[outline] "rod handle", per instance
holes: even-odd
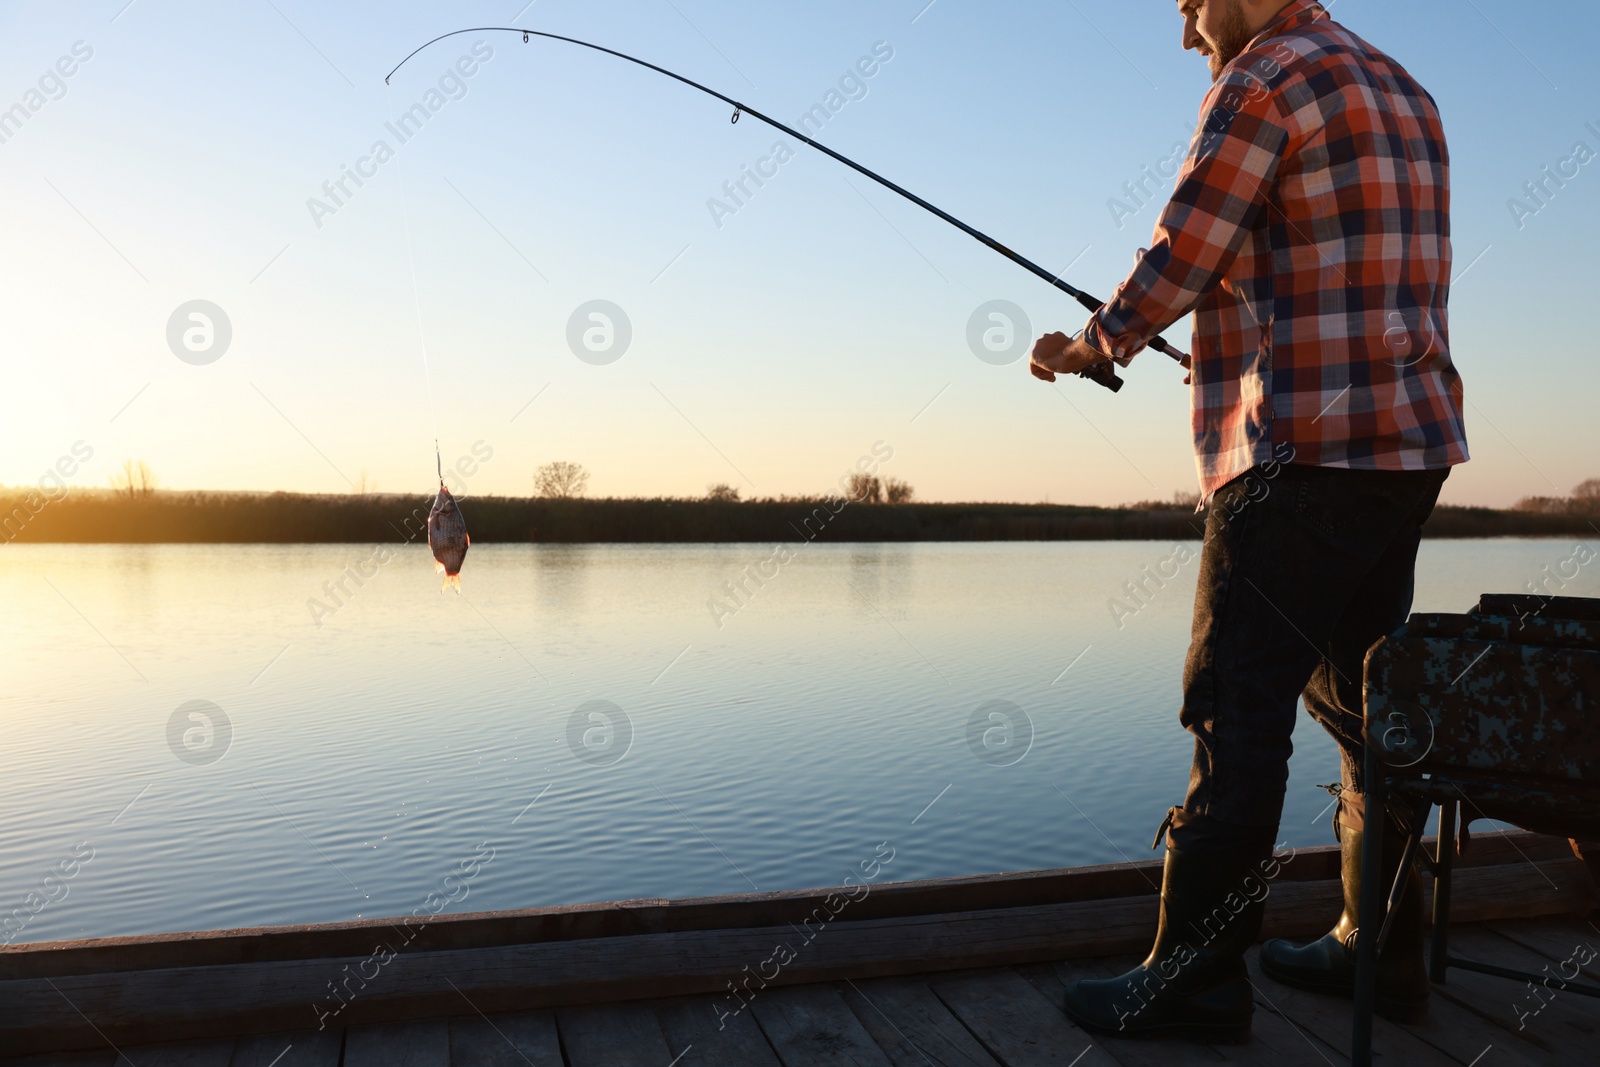
[[[1167,342],[1164,338],[1157,336],[1148,343],[1148,347],[1167,355],[1174,360],[1180,362],[1187,358],[1187,355]]]

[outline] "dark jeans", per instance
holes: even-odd
[[[1196,738],[1188,795],[1173,818],[1167,844],[1184,851],[1270,850],[1283,809],[1298,697],[1341,747],[1344,787],[1355,802],[1362,787],[1362,688],[1364,656],[1374,642],[1403,624],[1410,610],[1420,535],[1449,471],[1364,471],[1300,465],[1268,465],[1232,481],[1216,493],[1209,510],[1184,681],[1182,723]]]

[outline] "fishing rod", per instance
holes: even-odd
[[[1091,312],[1098,312],[1104,303],[987,235],[904,188],[795,129],[735,99],[662,67],[619,51],[574,38],[547,32],[513,27],[477,27],[448,32],[424,43],[409,54],[386,75],[385,83],[413,57],[433,44],[450,37],[467,33],[498,32],[521,33],[525,44],[534,36],[571,44],[610,55],[664,75],[734,107],[731,123],[737,123],[742,115],[747,114],[825,154],[922,208],[1069,295]],[[1124,381],[1116,376],[1113,363],[1105,362],[1085,368],[1080,375],[1114,391],[1120,390]],[[1157,335],[1148,342],[1149,347],[1180,362],[1188,357]]]

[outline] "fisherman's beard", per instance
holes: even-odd
[[[1209,58],[1209,66],[1214,82],[1219,78],[1222,70],[1244,51],[1253,36],[1248,27],[1240,0],[1225,0],[1221,25],[1218,30],[1218,38],[1210,43],[1213,52]]]

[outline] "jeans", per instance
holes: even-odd
[[[1421,529],[1436,502],[1449,470],[1375,471],[1269,463],[1218,489],[1209,510],[1183,685],[1182,723],[1196,739],[1189,786],[1182,809],[1172,811],[1167,845],[1182,851],[1270,850],[1282,814],[1298,697],[1341,749],[1345,824],[1360,826],[1363,756],[1363,666],[1371,645],[1403,624],[1410,610]]]

